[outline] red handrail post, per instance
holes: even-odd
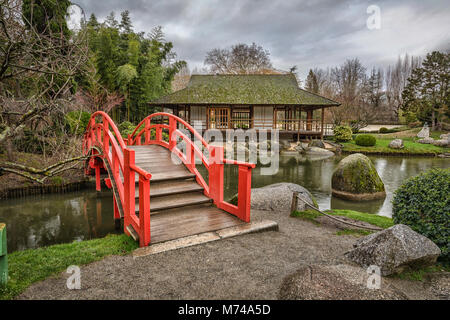
[[[250,222],[251,186],[251,172],[252,168],[243,165],[239,165],[238,188],[238,198],[239,218],[246,222]]]
[[[109,137],[107,133],[108,133],[109,129],[109,124],[105,116],[104,115],[102,120],[103,122],[103,146],[104,158],[107,158],[107,156],[109,153]]]
[[[135,165],[135,151],[131,149],[126,148],[123,150],[124,160],[124,173],[123,171],[124,179],[124,232],[129,235],[127,228],[131,221],[131,215],[135,213],[135,172],[130,168]]]
[[[139,235],[140,247],[147,246],[149,245],[151,237],[150,216],[150,180],[149,180],[141,176],[139,178],[139,224],[140,230]]]
[[[156,125],[155,128],[155,139],[157,142],[161,142],[162,140],[162,127],[160,125]]]
[[[145,144],[148,145],[151,139],[151,132],[150,125],[151,127],[151,122],[149,118],[145,118]]]
[[[173,149],[176,145],[176,137],[175,132],[177,128],[177,120],[171,117],[169,119],[169,150],[173,150]]]
[[[213,199],[215,205],[217,205],[223,202],[223,196],[224,174],[224,166],[223,162],[224,154],[224,148],[221,146],[209,146],[209,160],[210,164],[209,175],[209,197]]]
[[[101,191],[101,183],[100,170],[100,166],[99,159],[95,159],[95,166],[96,184],[96,191],[99,192]]]

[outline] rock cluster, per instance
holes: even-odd
[[[345,256],[354,262],[365,268],[374,264],[379,267],[383,276],[401,272],[405,269],[409,268],[413,269],[427,266],[434,265],[441,252],[438,246],[429,239],[414,231],[406,225],[399,224],[390,228],[359,239],[354,245],[354,249],[346,253]]]

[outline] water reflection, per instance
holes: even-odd
[[[115,232],[113,216],[112,197],[110,192],[106,191],[97,196],[95,190],[87,190],[80,192],[76,192],[59,195],[49,195],[2,201],[0,203],[0,221],[7,223],[8,246],[8,252],[30,248],[35,248],[55,244],[102,237],[109,233]]]
[[[348,209],[388,216],[392,216],[392,200],[394,191],[402,184],[405,179],[414,176],[431,168],[450,168],[450,162],[448,159],[436,158],[426,158],[420,157],[408,158],[380,156],[370,157],[385,185],[387,195],[385,199],[363,202],[346,201],[331,196],[331,177],[334,170],[342,157],[334,157],[326,159],[309,158],[298,156],[280,156],[280,167],[278,173],[272,176],[264,176],[260,175],[260,167],[255,168],[252,178],[252,187],[255,188],[279,182],[290,182],[302,185],[312,192],[318,202],[321,209]],[[231,198],[237,191],[237,168],[232,166],[227,166],[225,174],[225,198]]]

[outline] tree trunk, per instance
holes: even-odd
[[[434,131],[435,131],[435,121],[436,123],[435,118],[435,111],[433,108],[432,113],[432,119],[431,123],[432,122],[431,126],[431,130]]]
[[[13,144],[12,138],[11,136],[7,136],[4,142],[6,150],[7,159],[11,162],[14,161],[14,157]]]

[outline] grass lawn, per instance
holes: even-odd
[[[80,266],[100,260],[109,255],[126,255],[138,247],[137,243],[129,237],[125,235],[109,235],[104,238],[66,244],[55,245],[41,248],[14,252],[8,255],[9,271],[9,281],[6,287],[0,287],[0,300],[11,299],[24,291],[27,287],[36,282],[41,281],[53,275],[66,270],[68,266],[75,265]]]
[[[349,152],[354,153],[359,152],[369,154],[389,154],[434,155],[450,152],[450,148],[445,148],[436,146],[429,144],[421,144],[416,142],[416,135],[420,128],[394,133],[386,134],[374,134],[377,140],[376,145],[371,147],[357,146],[354,140],[342,143],[344,152]],[[404,145],[404,149],[392,149],[388,147],[390,142],[397,138],[403,139]],[[434,139],[438,139],[441,134],[446,132],[432,132],[431,135]]]
[[[437,263],[436,265],[422,268],[417,270],[411,270],[403,272],[403,273],[391,275],[390,277],[413,281],[421,281],[425,280],[426,275],[432,273],[446,272],[450,272],[450,265],[445,265]]]
[[[336,216],[342,216],[356,220],[366,222],[384,229],[388,228],[394,225],[393,220],[387,217],[377,215],[365,213],[349,210],[336,210],[329,210],[325,211],[325,213]],[[322,215],[316,211],[312,210],[307,210],[305,211],[296,211],[290,216],[301,218],[312,222],[316,224],[320,223],[314,219]]]

